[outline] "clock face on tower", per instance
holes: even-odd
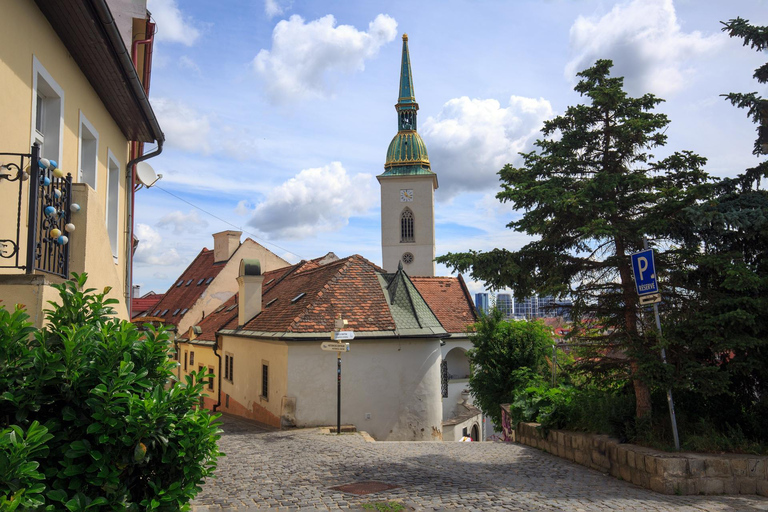
[[[400,192],[400,201],[403,202],[412,202],[413,200],[413,190],[409,189],[401,189]]]

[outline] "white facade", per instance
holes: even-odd
[[[434,175],[414,175],[412,176],[379,176],[381,195],[381,220],[383,267],[389,272],[396,272],[401,262],[405,271],[411,276],[435,276],[435,262],[434,191],[436,187],[436,179]],[[413,219],[413,238],[403,237],[402,217],[405,209],[410,209]]]
[[[440,341],[436,339],[352,340],[351,351],[342,353],[341,423],[354,425],[379,441],[442,441],[442,412],[440,392]],[[337,381],[337,353],[320,350],[320,341],[288,343],[287,395],[295,398],[295,425],[299,426],[336,425]]]

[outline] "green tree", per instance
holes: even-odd
[[[573,297],[573,317],[590,327],[601,326],[599,337],[592,328],[589,340],[598,350],[584,361],[600,363],[591,370],[623,368],[633,381],[638,418],[651,413],[650,368],[659,363],[656,338],[642,326],[629,255],[642,249],[645,234],[657,248],[656,269],[665,269],[668,262],[663,250],[683,238],[681,212],[708,194],[708,176],[702,169],[705,159],[689,151],[677,152],[659,161],[647,152],[665,145],[668,117],[652,111],[662,100],[649,93],[634,99],[623,90],[623,78],[610,76],[611,60],[598,60],[594,66],[581,72],[575,89],[590,102],[569,107],[564,114],[544,123],[543,138],[536,142],[538,151],[523,154],[523,167],[506,166],[499,172],[503,188],[496,197],[524,211],[521,218],[508,224],[509,228],[529,234],[535,239],[516,252],[498,248],[488,252],[472,252],[443,255],[436,260],[486,283],[491,288],[511,287],[517,296],[529,296],[534,293]],[[574,337],[582,330],[577,322]]]
[[[738,426],[748,437],[768,442],[768,288],[768,192],[760,188],[761,181],[768,176],[768,162],[764,161],[733,178],[723,178],[717,183],[709,200],[687,210],[690,243],[679,251],[681,263],[670,277],[670,286],[688,299],[668,311],[669,321],[670,360],[677,368],[673,385],[680,390],[680,402],[691,416],[709,419],[722,433]],[[756,27],[739,17],[724,24],[724,31],[760,52],[768,48],[768,27]],[[747,109],[749,117],[756,123],[768,121],[760,118],[760,107],[767,102],[754,92],[749,94],[731,93],[724,96],[737,107]],[[768,63],[755,70],[754,77],[762,84],[768,83]],[[760,142],[759,136],[753,153],[759,154]],[[701,378],[706,371],[707,379]]]
[[[219,431],[216,416],[197,408],[204,384],[189,378],[186,383],[168,386],[176,363],[168,359],[168,333],[162,329],[141,332],[131,323],[116,319],[111,305],[118,301],[92,289],[82,290],[86,282],[85,273],[56,287],[61,301],[46,312],[47,326],[40,331],[30,326],[27,313],[18,308],[11,312],[0,307],[0,510],[26,509],[59,510],[109,509],[114,510],[178,510],[188,508],[188,502],[199,492],[201,483],[217,466]]]
[[[483,315],[475,325],[475,331],[471,338],[474,347],[466,352],[473,369],[469,382],[470,391],[475,398],[475,402],[486,415],[490,416],[497,428],[501,426],[500,404],[510,402],[515,391],[527,387],[531,382],[541,378],[547,371],[546,354],[551,353],[551,334],[546,326],[537,322],[517,321],[511,322],[505,320],[501,311],[495,308],[487,314]]]

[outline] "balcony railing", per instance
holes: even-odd
[[[56,162],[39,158],[39,147],[36,143],[29,154],[13,153],[0,153],[2,164],[0,171],[0,186],[6,186],[3,182],[18,183],[15,238],[0,238],[0,268],[14,268],[23,269],[29,274],[39,271],[57,275],[67,278],[69,273],[69,233],[75,229],[71,223],[72,193],[72,181],[71,174],[64,175],[57,167]],[[28,186],[26,248],[26,258],[22,260],[20,252],[22,229],[23,188]]]

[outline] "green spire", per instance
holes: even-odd
[[[414,89],[410,61],[408,45],[408,38],[407,34],[403,34],[402,38],[403,40],[401,68],[399,96],[397,105],[398,111],[404,108],[414,108],[418,111],[418,105],[415,100]]]
[[[408,36],[404,33],[401,67],[400,82],[398,102],[395,106],[398,113],[398,132],[390,144],[387,153],[384,176],[399,175],[434,174],[431,170],[426,146],[417,132],[417,111],[419,107],[415,100],[408,45]]]

